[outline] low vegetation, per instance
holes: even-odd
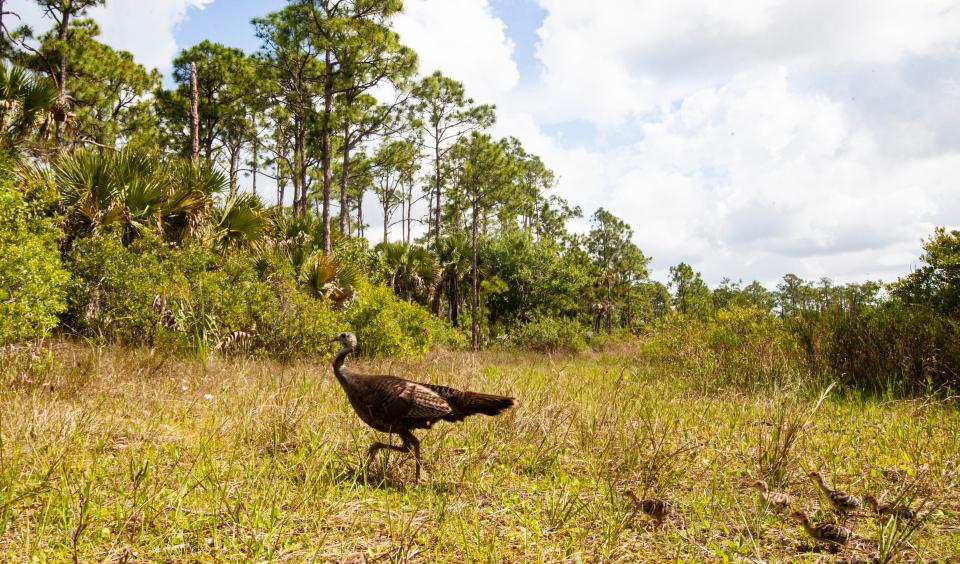
[[[422,359],[364,361],[361,368],[518,396],[521,406],[497,418],[472,418],[458,425],[441,424],[423,437],[424,482],[412,487],[412,461],[392,452],[385,470],[359,471],[373,432],[358,421],[325,363],[222,358],[185,359],[159,351],[108,349],[53,342],[54,363],[39,371],[5,372],[0,394],[0,555],[53,561],[268,560],[461,562],[466,561],[597,561],[753,559],[765,561],[880,558],[944,562],[960,552],[960,422],[955,401],[867,400],[812,381],[797,380],[752,390],[731,384],[706,361],[679,368],[662,366],[635,348],[573,356],[435,352]],[[923,504],[918,525],[895,524],[862,511],[846,521],[859,537],[842,551],[813,543],[796,523],[764,507],[749,484],[759,478],[790,494],[815,523],[833,518],[805,473],[817,469],[835,486],[859,496],[869,492],[890,501],[902,492],[915,509]],[[658,528],[635,510],[627,493],[676,501],[679,511]]]

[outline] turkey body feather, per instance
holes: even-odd
[[[419,440],[410,432],[415,429],[429,429],[438,421],[458,422],[471,415],[478,414],[494,416],[515,405],[515,399],[510,397],[460,390],[445,386],[412,381],[389,375],[370,375],[343,370],[344,359],[356,348],[356,337],[351,333],[342,333],[334,339],[342,344],[343,348],[335,355],[333,362],[334,373],[358,416],[369,426],[381,432],[398,434],[404,442],[400,447],[382,443],[373,443],[368,454],[368,465],[381,448],[406,452],[414,451],[416,461],[416,475],[419,482],[420,472]]]

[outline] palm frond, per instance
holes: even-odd
[[[270,219],[265,211],[262,203],[257,196],[247,193],[238,193],[226,198],[221,205],[215,206],[211,214],[211,221],[214,228],[215,244],[225,249],[231,247],[249,245],[256,243],[266,234],[270,224]]]

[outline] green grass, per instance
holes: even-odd
[[[422,432],[425,480],[414,487],[412,459],[392,452],[384,470],[358,471],[367,447],[377,436],[356,418],[325,362],[292,364],[210,358],[205,362],[123,349],[94,349],[63,343],[54,346],[56,366],[31,377],[6,370],[0,393],[0,560],[81,561],[304,561],[524,562],[753,559],[815,561],[876,555],[882,523],[862,514],[847,522],[861,537],[854,547],[835,554],[808,541],[796,524],[763,510],[745,483],[756,477],[778,482],[816,522],[828,516],[805,472],[818,468],[832,484],[859,495],[868,491],[891,498],[909,485],[911,499],[927,501],[927,520],[894,548],[894,556],[909,560],[945,560],[960,554],[960,421],[956,401],[917,400],[880,403],[831,395],[815,410],[821,386],[749,391],[708,387],[696,371],[676,375],[650,366],[630,352],[552,358],[532,355],[436,353],[422,360],[354,362],[362,369],[517,396],[521,406],[498,418],[477,417]],[[682,515],[655,529],[632,510],[624,490],[679,501]]]

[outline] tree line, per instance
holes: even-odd
[[[772,291],[755,281],[745,285],[726,278],[712,290],[690,264],[672,266],[667,284],[649,278],[649,259],[635,243],[632,227],[605,208],[593,211],[586,233],[570,232],[567,223],[585,213],[554,193],[556,175],[517,139],[492,136],[497,108],[472,99],[456,79],[419,67],[417,56],[390,26],[402,7],[400,0],[291,0],[282,8],[250,22],[261,48],[251,53],[205,40],[180,52],[173,62],[172,87],[164,88],[158,71],[140,66],[130,53],[105,45],[88,11],[106,0],[34,0],[52,25],[46,31],[29,29],[0,0],[0,142],[6,169],[35,212],[58,226],[57,250],[65,261],[92,239],[112,236],[125,248],[141,248],[148,240],[171,248],[203,247],[221,256],[214,269],[242,254],[265,281],[283,266],[301,290],[337,308],[350,300],[360,277],[389,288],[398,299],[418,305],[468,335],[473,349],[519,334],[562,339],[563,333],[641,333],[671,315],[706,321],[734,307],[784,319],[878,309],[892,301],[926,309],[947,320],[955,313],[957,232],[939,231],[928,243],[925,267],[891,286],[873,282],[837,286],[827,279],[811,283],[789,273]],[[370,225],[362,212],[371,197],[382,213],[382,225]],[[367,239],[379,233],[382,242],[370,249]],[[276,190],[266,194],[264,179]]]

